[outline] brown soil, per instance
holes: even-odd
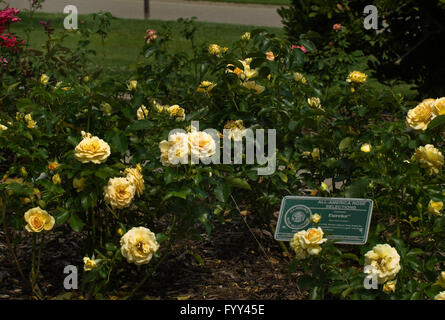
[[[299,289],[296,283],[297,273],[288,274],[289,259],[266,227],[253,227],[253,223],[248,219],[251,231],[240,216],[229,223],[216,225],[211,235],[205,237],[205,241],[184,241],[175,245],[171,256],[162,264],[153,278],[148,280],[135,298],[142,299],[204,299],[208,300],[245,299],[273,300],[304,299],[306,294]],[[54,234],[48,239],[42,256],[40,286],[47,299],[61,298],[82,299],[78,290],[68,294],[63,288],[63,268],[70,264],[79,266],[79,274],[83,265],[82,235],[70,232],[69,236]],[[17,270],[6,245],[4,234],[0,232],[0,299],[32,299]],[[118,276],[125,285],[108,291],[104,299],[120,299],[137,284],[141,277],[127,272]],[[23,232],[24,240],[16,248],[17,255],[25,275],[29,275],[31,260],[31,237]],[[199,255],[203,261],[193,256]]]

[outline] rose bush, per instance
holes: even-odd
[[[377,299],[420,299],[441,296],[436,280],[444,267],[444,163],[443,98],[414,102],[415,94],[405,83],[379,83],[364,69],[358,69],[369,56],[352,55],[338,64],[308,72],[303,68],[316,59],[334,60],[344,56],[329,49],[318,49],[303,36],[293,43],[261,30],[251,30],[227,48],[214,43],[195,44],[193,21],[184,20],[183,33],[193,46],[190,53],[174,53],[167,49],[172,39],[170,29],[150,30],[141,39],[143,61],[130,80],[86,68],[87,48],[84,43],[69,53],[60,49],[63,36],[47,39],[51,51],[38,54],[25,47],[19,52],[3,48],[0,54],[8,60],[6,71],[0,74],[3,87],[0,100],[5,107],[0,114],[0,156],[3,175],[0,186],[3,223],[19,231],[24,229],[34,231],[32,237],[44,245],[45,232],[83,232],[86,236],[85,254],[78,259],[84,263],[83,289],[88,298],[117,284],[123,269],[138,278],[139,285],[128,294],[132,297],[168,256],[174,241],[202,238],[202,233],[211,233],[215,220],[224,222],[241,208],[253,213],[250,221],[273,230],[282,197],[289,194],[365,198],[374,200],[374,210],[368,243],[362,247],[341,245],[325,238],[317,217],[312,218],[310,227],[297,233],[289,244],[294,253],[283,243],[283,252],[290,257],[290,271],[297,270],[305,273],[296,280],[302,289],[310,291],[309,298]],[[241,150],[242,163],[209,163],[212,157],[222,157],[222,136],[234,147],[236,142],[245,141],[247,129],[275,129],[277,146],[250,164],[245,149]],[[379,275],[380,290],[366,290],[363,286],[365,265],[372,265]],[[32,292],[43,299],[37,283],[33,264]],[[265,175],[258,174],[269,160],[275,170]],[[269,137],[265,141],[263,151],[273,144]],[[67,63],[51,62],[50,55]],[[24,70],[27,61],[33,61],[33,67]],[[88,28],[82,27],[83,36],[88,37]],[[137,269],[146,264],[144,275]],[[77,58],[66,62],[65,55]],[[199,120],[199,129],[191,122]]]

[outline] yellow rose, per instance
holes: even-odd
[[[127,168],[123,171],[126,177],[135,187],[136,191],[135,191],[137,196],[141,196],[145,188],[144,184],[144,180],[142,175],[140,166],[135,167],[137,168]]]
[[[378,283],[381,284],[394,279],[401,268],[400,265],[400,257],[395,248],[394,248],[387,244],[378,244],[365,254],[365,273],[377,273]],[[367,271],[367,266],[369,266]]]
[[[46,74],[42,74],[40,78],[40,82],[42,85],[46,85],[48,84],[49,78]]]
[[[197,89],[198,92],[203,93],[207,93],[211,91],[211,90],[217,85],[212,82],[208,81],[202,81],[198,88]]]
[[[110,178],[108,182],[107,186],[104,187],[104,200],[112,206],[112,208],[122,209],[128,207],[131,203],[135,195],[136,189],[135,185],[131,181],[126,178],[119,177],[117,178]]]
[[[315,108],[319,108],[321,107],[321,103],[320,98],[316,97],[310,97],[312,98],[308,98],[307,101],[310,107]]]
[[[327,239],[323,237],[324,233],[320,227],[316,228],[311,228],[307,230],[303,235],[302,233],[299,239],[300,244],[302,248],[306,249],[309,255],[317,255],[321,252],[322,248],[319,246],[328,240]]]
[[[384,284],[383,289],[384,292],[388,294],[390,294],[392,292],[394,293],[396,289],[396,285],[397,281],[395,280],[391,280],[393,281],[388,281]]]
[[[324,182],[322,182],[321,185],[321,187],[320,187],[322,191],[324,191],[329,192],[329,188],[327,184]]]
[[[435,100],[433,99],[425,99],[419,104],[414,108],[409,110],[407,115],[406,120],[408,126],[415,130],[420,130],[425,131],[429,124],[432,119],[433,113],[433,107]]]
[[[295,258],[298,260],[302,260],[307,258],[308,256],[308,254],[306,250],[301,246],[300,242],[300,238],[301,238],[307,233],[304,230],[297,233],[296,232],[290,242],[290,247],[294,250],[295,254]]]
[[[55,184],[61,184],[61,179],[59,174],[57,174],[52,177],[52,182]]]
[[[359,71],[354,71],[350,73],[349,74],[346,81],[352,83],[362,84],[362,83],[366,82],[367,76],[367,75]]]
[[[300,72],[296,72],[292,75],[294,76],[294,80],[297,82],[301,82],[302,84],[306,84],[307,82],[307,81],[303,74],[299,73]]]
[[[205,132],[201,131],[196,131],[188,133],[188,142],[190,150],[190,154],[194,157],[199,158],[206,158],[212,156],[216,151],[216,145],[215,141],[211,135]]]
[[[445,288],[445,271],[442,271],[437,280],[435,283],[435,285],[442,286],[440,287]]]
[[[77,160],[83,163],[91,162],[95,164],[99,164],[106,161],[110,154],[110,146],[104,141],[95,136],[91,136],[91,133],[86,133],[82,131],[83,140],[75,147],[75,153],[74,155]]]
[[[441,211],[443,207],[443,203],[442,201],[438,201],[436,202],[432,200],[431,199],[428,205],[428,212],[435,215],[440,216],[442,216],[442,213],[439,211]]]
[[[253,78],[257,76],[258,75],[258,71],[257,69],[253,69],[253,71],[250,67],[250,63],[252,62],[252,58],[247,58],[244,60],[239,60],[243,66],[243,70],[241,74],[239,74],[240,79],[244,81],[244,80]]]
[[[44,210],[39,207],[36,207],[29,210],[24,214],[24,218],[27,223],[25,227],[28,232],[40,232],[44,230],[48,231],[52,229],[55,223],[54,217],[48,214],[48,212]]]
[[[134,227],[122,236],[121,240],[120,240],[122,256],[126,258],[129,263],[133,263],[137,265],[141,265],[146,264],[151,260],[154,253],[159,249],[159,245],[156,239],[155,234],[148,229],[144,227]]]
[[[84,264],[84,270],[86,271],[90,271],[96,268],[97,265],[96,260],[92,259],[88,258],[90,257],[85,257],[83,258]]]
[[[250,40],[251,36],[250,32],[246,32],[241,36],[241,40],[248,41]]]
[[[362,145],[360,150],[363,152],[367,153],[371,151],[372,149],[371,145],[367,143]]]
[[[444,164],[444,157],[441,152],[432,145],[431,144],[427,144],[416,149],[415,153],[412,158],[412,160],[417,160],[422,168],[426,169],[429,175],[438,174]]]
[[[189,149],[188,139],[188,135],[184,133],[177,133],[170,135],[168,141],[164,140],[160,142],[159,146],[161,153],[161,163],[165,166],[176,165],[180,163],[188,163]]]
[[[178,120],[185,120],[185,110],[178,105],[173,105],[169,107],[168,106],[167,111],[171,117],[175,117]]]
[[[443,291],[439,293],[434,297],[434,300],[445,300],[445,291]]]
[[[320,215],[316,213],[317,214],[313,214],[310,219],[314,224],[318,224],[320,222],[321,218],[321,216]]]
[[[75,178],[73,180],[73,184],[72,182],[73,188],[75,188],[77,192],[83,191],[85,188],[85,183],[86,179],[82,177],[82,178],[79,179]]]
[[[108,103],[104,103],[101,105],[101,109],[103,113],[104,112],[106,115],[110,115],[112,111],[112,108],[110,104]]]
[[[133,91],[136,90],[138,82],[137,80],[132,80],[128,83],[127,87],[129,91]]]
[[[137,118],[138,120],[142,120],[147,118],[149,113],[148,109],[144,106],[146,105],[142,105],[138,108],[137,113]]]
[[[434,104],[433,112],[435,116],[444,115],[445,115],[445,97],[444,97],[437,99]]]
[[[28,173],[25,167],[21,167],[20,170],[21,175],[25,177],[29,174]]]
[[[48,169],[52,171],[57,170],[59,166],[59,163],[56,161],[52,162],[48,164]]]
[[[4,131],[8,129],[8,127],[4,125],[0,124],[0,131]]]
[[[222,49],[219,45],[215,44],[210,44],[208,50],[211,55],[219,56],[223,51],[223,47]]]

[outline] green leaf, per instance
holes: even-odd
[[[150,129],[154,127],[154,125],[151,121],[147,120],[139,120],[134,122],[130,125],[129,125],[126,131],[129,132],[145,130]]]
[[[227,185],[223,184],[219,184],[215,187],[214,192],[215,196],[217,200],[221,202],[225,202],[230,194],[230,189]]]
[[[115,251],[119,248],[113,243],[106,243],[105,246],[106,250],[109,251]]]
[[[428,128],[430,130],[442,125],[445,125],[445,115],[441,115],[436,117],[429,123]]]
[[[156,241],[160,244],[167,240],[168,239],[168,235],[167,235],[163,233],[156,233]]]
[[[366,178],[362,178],[353,182],[347,189],[345,193],[345,196],[349,198],[361,198],[365,196],[367,192],[369,185],[369,180]]]
[[[178,191],[168,191],[166,195],[163,197],[163,201],[164,201],[172,197],[177,197],[185,200],[187,199],[187,195],[190,195],[192,192],[193,191],[189,188],[184,188]]]
[[[72,214],[69,220],[69,223],[71,227],[74,231],[79,232],[83,229],[83,227],[85,224],[79,216],[75,214]]]
[[[347,137],[345,138],[340,142],[339,147],[340,152],[342,152],[350,146],[353,141],[353,139],[351,137]]]
[[[96,172],[95,170],[95,176],[105,180],[109,178],[117,175],[117,172],[112,168],[107,166],[99,168]]]
[[[121,154],[126,152],[128,149],[128,141],[126,136],[122,131],[118,131],[112,136],[111,140],[112,148]]]
[[[239,188],[247,190],[251,190],[251,188],[247,181],[243,179],[239,178],[228,177],[225,179],[227,184],[232,187]]]
[[[63,223],[68,219],[69,215],[69,211],[67,210],[62,210],[53,217],[55,217],[55,221],[56,225],[59,225]]]
[[[299,40],[299,44],[304,46],[307,51],[310,52],[315,52],[316,50],[315,44],[312,41],[303,39],[304,40]]]

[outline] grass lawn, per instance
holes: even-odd
[[[181,35],[181,24],[174,22],[170,22],[154,20],[147,20],[125,19],[116,18],[112,20],[110,31],[105,41],[105,46],[102,47],[101,40],[98,35],[92,35],[90,39],[91,41],[90,48],[96,51],[97,55],[92,59],[95,63],[103,65],[106,70],[114,72],[122,72],[128,75],[134,69],[139,58],[139,55],[144,44],[144,37],[146,29],[150,28],[160,31],[162,30],[161,26],[166,25],[170,26],[173,34],[173,39],[178,40],[171,43],[171,49],[177,51],[186,51],[190,49],[190,44]],[[206,42],[209,43],[217,43],[221,45],[228,46],[245,32],[258,28],[254,26],[235,25],[212,23],[196,22],[197,29],[196,36],[196,43]],[[32,20],[33,31],[31,32],[29,44],[33,48],[41,48],[46,41],[47,37],[38,21],[45,21],[50,20],[52,26],[56,28],[55,34],[58,35],[65,33],[69,34],[64,43],[68,48],[74,48],[81,37],[74,32],[68,33],[63,27],[63,22],[65,15],[60,14],[36,13]],[[27,14],[24,13],[20,15],[22,21],[13,25],[11,31],[26,39],[25,34],[30,21]],[[277,34],[284,34],[283,28],[261,27]],[[93,20],[91,15],[80,16],[79,21],[83,19],[87,23]]]
[[[221,2],[240,3],[256,4],[275,5],[290,5],[291,1],[292,0],[188,0],[191,1],[202,1]]]

